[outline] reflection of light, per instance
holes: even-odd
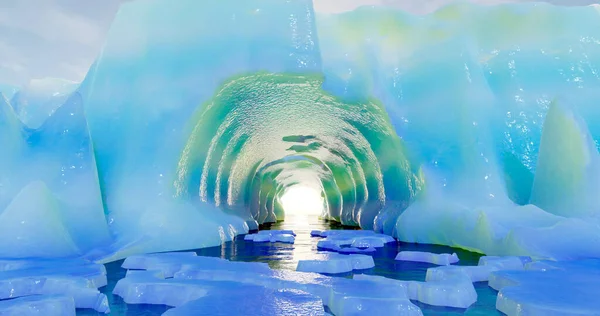
[[[282,206],[286,215],[320,215],[323,210],[323,199],[320,191],[308,186],[293,186],[286,190],[281,199]]]

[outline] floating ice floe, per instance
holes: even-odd
[[[0,315],[5,316],[76,316],[76,311],[75,304],[73,298],[68,296],[36,295],[0,301]]]
[[[195,252],[180,252],[178,253],[165,253],[141,255],[130,256],[123,261],[122,268],[130,270],[144,270],[159,271],[163,273],[165,278],[170,278],[174,276],[176,272],[189,269],[220,270],[236,271],[240,270],[258,273],[270,272],[268,264],[256,262],[234,262],[219,258],[198,256]]]
[[[525,263],[531,260],[527,257],[516,257],[512,256],[506,257],[485,256],[480,258],[478,266],[445,266],[427,269],[426,281],[432,281],[443,280],[458,274],[463,274],[469,278],[473,282],[479,282],[488,281],[491,273],[496,271],[505,270],[520,270],[524,269],[524,263]]]
[[[459,262],[459,259],[456,253],[450,254],[439,254],[426,252],[408,251],[402,251],[396,256],[395,260],[403,261],[422,262],[445,266]]]
[[[393,238],[387,235],[376,233],[372,231],[355,230],[351,231],[338,230],[320,231],[314,230],[310,232],[312,237],[326,237],[318,241],[317,246],[319,250],[338,252],[344,254],[373,254],[377,250],[374,248],[380,248],[385,246],[385,244],[395,242]]]
[[[467,308],[477,301],[477,294],[472,282],[487,281],[490,277],[491,273],[495,271],[508,270],[523,270],[525,262],[531,261],[525,257],[482,257],[478,266],[445,266],[427,269],[426,282],[395,280],[379,276],[363,275],[354,275],[354,280],[369,280],[383,284],[392,284],[405,287],[409,299],[419,301],[428,305],[461,308]]]
[[[266,230],[264,231],[260,231],[255,234],[249,234],[244,237],[244,241],[251,241],[261,243],[273,243],[277,242],[294,244],[296,234],[290,230]]]
[[[422,315],[420,309],[410,302],[405,292],[396,292],[402,287],[392,284],[383,284],[369,280],[357,280],[326,276],[321,274],[282,270],[263,269],[252,263],[242,262],[236,263],[221,259],[195,256],[181,253],[133,256],[127,259],[123,266],[137,269],[163,267],[172,274],[173,278],[165,279],[165,274],[161,270],[139,271],[128,271],[126,277],[118,282],[113,294],[121,296],[127,304],[163,304],[176,307],[164,315],[202,315],[203,310],[212,315],[220,313],[225,315],[238,314],[242,310],[250,315],[259,307],[264,307],[262,314],[293,315],[324,315],[323,306],[328,306],[335,315],[340,316],[369,312],[376,314]],[[329,253],[326,255],[343,256]],[[364,257],[373,260],[368,256],[359,256]],[[176,266],[181,270],[175,271]]]
[[[581,261],[561,262],[544,261],[527,263],[524,270],[498,271],[491,273],[489,280],[489,286],[499,291],[496,303],[496,308],[508,316],[523,315],[597,315],[600,310],[600,302],[597,297],[600,290],[600,259],[590,259]]]
[[[23,260],[0,260],[0,300],[11,299],[35,295],[42,296],[64,296],[73,300],[76,308],[88,308],[104,313],[110,313],[107,297],[98,291],[98,288],[107,285],[106,272],[105,266],[78,259],[34,260]],[[40,298],[39,300],[32,299],[32,309],[39,304],[49,307],[56,300]],[[18,306],[25,306],[27,300],[23,300]],[[22,308],[11,305],[11,308]]]
[[[326,255],[325,260],[301,260],[298,262],[297,271],[308,272],[335,274],[350,272],[354,270],[361,270],[373,268],[375,265],[372,257],[358,254],[351,254],[347,255],[331,253]]]

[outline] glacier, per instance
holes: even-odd
[[[86,259],[100,264],[127,258],[126,264],[153,264],[135,255],[218,246],[266,225],[289,219],[281,199],[293,186],[308,186],[320,192],[324,206],[318,217],[359,231],[313,231],[322,252],[301,262],[299,270],[322,272],[347,272],[358,269],[350,258],[362,258],[370,268],[375,253],[394,241],[452,246],[491,256],[507,256],[509,264],[524,256],[538,262],[600,258],[600,11],[599,6],[561,7],[545,3],[526,3],[483,6],[467,3],[450,4],[428,15],[416,15],[387,7],[367,6],[336,14],[315,13],[312,0],[222,1],[209,5],[193,0],[125,1],[116,15],[101,51],[81,83],[52,78],[35,79],[21,87],[0,84],[0,240],[0,259]],[[481,281],[497,282],[502,297],[497,308],[513,315],[521,304],[533,312],[544,310],[529,301],[525,292],[545,285],[531,279],[528,266],[507,272],[483,264],[470,268],[450,266],[432,270],[432,281],[459,280],[460,288],[473,295],[472,282],[463,282],[462,273]],[[378,312],[376,301],[389,301],[418,315],[408,297],[359,297],[354,288],[332,290],[338,313],[348,313],[363,302]],[[80,303],[54,293],[33,293],[44,295],[30,300],[50,310],[72,309]],[[247,242],[298,243],[301,237],[287,231],[246,234]],[[181,266],[159,275],[132,272],[123,282],[123,288],[173,277]],[[557,264],[557,270],[544,274],[553,278],[580,275],[571,269],[594,270],[593,260],[574,267]],[[282,300],[303,301],[311,308],[317,295],[310,292],[276,293]],[[205,303],[176,302],[172,315],[198,309]],[[404,253],[416,261],[442,262],[438,254]],[[364,283],[380,282],[391,289],[406,285],[365,277]],[[0,307],[18,312],[24,299]],[[459,305],[468,306],[474,299],[471,295]],[[556,310],[573,309],[572,305],[559,306]],[[437,290],[425,281],[424,290]],[[273,289],[260,289],[265,296]]]

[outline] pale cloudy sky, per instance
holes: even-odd
[[[32,79],[47,77],[57,77],[77,81],[81,81],[100,50],[111,22],[122,0],[0,0],[0,83],[22,85]],[[396,7],[415,13],[427,13],[454,0],[314,0],[316,10],[322,12],[337,12],[350,10],[362,5],[377,5],[382,4]],[[585,5],[599,2],[600,0],[546,0],[549,2],[562,5]],[[471,0],[478,3],[489,4],[530,0]]]

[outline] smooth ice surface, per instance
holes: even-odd
[[[360,274],[353,277],[356,280],[367,280],[382,284],[395,285],[403,288],[404,293],[409,299],[422,302],[429,305],[462,308],[467,308],[477,301],[477,294],[471,280],[463,274],[457,273],[452,275],[447,275],[446,278],[433,281],[422,282],[416,281],[403,281],[391,279],[379,276],[365,275]]]
[[[74,303],[76,308],[90,308],[102,313],[110,312],[106,295],[100,293],[97,288],[107,285],[106,270],[104,266],[79,259],[60,259],[52,260],[31,259],[27,260],[0,260],[0,300],[35,295],[56,295],[69,297]]]
[[[423,252],[407,251],[402,251],[396,256],[395,260],[406,261],[425,262],[445,266],[459,262],[459,259],[456,253],[450,254],[439,254]]]
[[[14,108],[17,115],[24,124],[31,128],[38,128],[61,106],[66,102],[69,97],[78,87],[80,83],[57,78],[45,78],[41,79],[34,79],[24,86],[13,93],[12,96],[7,96],[10,100]]]
[[[0,215],[0,237],[3,241],[0,245],[0,257],[18,258],[29,257],[60,257],[77,255],[78,250],[66,226],[66,222],[62,214],[60,204],[44,183],[39,181],[31,183],[18,194]]]
[[[600,261],[596,259],[565,262],[536,262],[526,265],[526,270],[516,271],[501,271],[493,272],[490,278],[489,285],[499,291],[496,304],[497,309],[510,316],[523,315],[597,315],[600,308],[600,303],[597,298],[598,291],[600,291]]]
[[[319,250],[331,251],[338,252],[342,254],[372,254],[377,250],[374,248],[381,248],[387,243],[396,242],[393,238],[387,235],[376,233],[372,231],[361,231],[363,230],[349,231],[340,230],[338,231],[333,230],[329,231],[311,231],[311,237],[326,237],[318,241],[317,246]]]
[[[324,315],[323,303],[320,298],[301,291],[285,289],[276,290],[270,289],[260,286],[222,282],[223,286],[219,288],[219,291],[210,292],[205,296],[170,310],[162,315],[166,316],[209,315],[282,315],[291,316],[302,315],[319,316]]]
[[[8,300],[0,300],[0,315],[5,316],[76,316],[76,308],[72,297],[65,296],[43,295],[35,295]]]
[[[445,266],[427,269],[426,281],[435,281],[447,279],[459,274],[463,274],[473,282],[477,282],[488,281],[492,272],[506,270],[524,270],[524,263],[528,259],[525,257],[487,257],[485,256],[480,258],[479,264],[476,266]]]
[[[327,253],[324,259],[306,260],[301,260],[298,262],[297,271],[323,273],[332,274],[336,274],[348,272],[355,270],[360,270],[373,268],[375,265],[372,257],[365,255],[355,254],[343,255],[345,254]]]
[[[346,286],[340,287],[332,288],[330,301],[328,306],[334,315],[362,315],[366,314],[379,315],[423,315],[420,309],[411,303],[406,293],[406,287],[400,283],[374,282],[368,280],[358,279]]]
[[[554,102],[546,114],[540,146],[540,151],[531,194],[531,203],[551,213],[567,217],[576,217],[589,216],[598,213],[600,202],[600,154],[584,120],[576,115],[573,110]]]

